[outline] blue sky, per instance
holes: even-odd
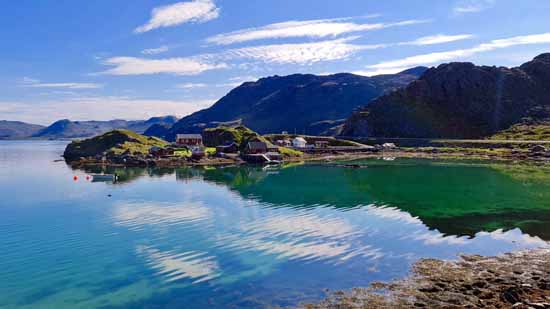
[[[395,72],[418,65],[432,66],[451,61],[470,61],[478,64],[516,66],[543,52],[550,52],[550,0],[404,0],[400,1],[356,0],[218,0],[164,1],[141,0],[121,1],[18,0],[3,2],[0,24],[0,119],[18,120],[43,124],[62,118],[77,120],[138,119],[167,114],[182,116],[209,106],[241,82],[267,76],[300,73],[325,74],[343,72],[369,75]]]

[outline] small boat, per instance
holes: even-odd
[[[119,177],[115,174],[94,174],[96,175],[91,175],[92,177],[92,182],[116,182],[118,178]]]

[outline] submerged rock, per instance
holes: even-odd
[[[346,293],[336,293],[327,299],[318,304],[304,306],[308,308],[409,308],[414,307],[439,308],[550,308],[550,249],[539,249],[512,253],[494,257],[470,256],[463,256],[457,261],[446,261],[431,259],[425,259],[416,263],[411,277],[388,284],[382,283],[375,283],[369,288],[356,288]]]

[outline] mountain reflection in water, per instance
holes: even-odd
[[[503,165],[447,164],[403,159],[393,163],[367,161],[369,168],[363,169],[344,168],[315,165],[293,165],[267,169],[253,166],[237,167],[162,169],[108,168],[102,171],[120,175],[121,183],[130,182],[144,176],[159,177],[175,174],[177,180],[182,181],[200,180],[225,186],[242,197],[255,200],[273,207],[289,207],[297,209],[305,209],[315,207],[331,207],[343,210],[369,205],[406,212],[426,225],[432,230],[436,230],[445,235],[467,236],[472,237],[479,232],[505,231],[517,228],[528,234],[550,241],[550,228],[545,227],[550,221],[550,171],[538,169],[536,175],[530,167],[521,168]],[[98,172],[98,169],[89,169],[88,172]]]
[[[347,289],[406,276],[412,264],[420,258],[455,259],[459,253],[491,255],[519,249],[547,246],[550,239],[550,172],[541,168],[407,160],[356,162],[369,168],[354,169],[314,164],[295,164],[272,168],[245,166],[166,169],[100,168],[73,170],[62,162],[54,162],[63,151],[66,142],[0,142],[0,248],[5,248],[0,257],[0,307],[37,308],[134,308],[138,307],[187,308],[247,308],[290,306],[303,302],[313,302],[325,296],[325,290]],[[103,172],[119,174],[119,183],[92,183],[86,180],[86,175]]]

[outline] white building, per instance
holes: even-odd
[[[307,141],[304,138],[300,137],[295,137],[292,141],[292,146],[296,148],[306,148]]]

